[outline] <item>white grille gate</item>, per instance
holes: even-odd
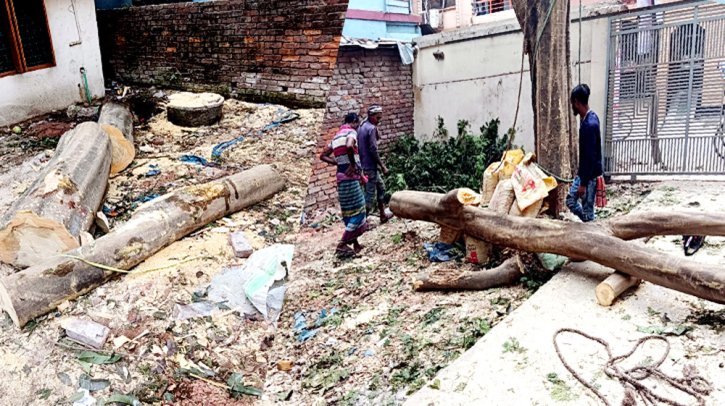
[[[604,147],[605,172],[612,175],[663,174],[725,174],[725,140],[723,133],[725,118],[725,5],[707,2],[665,7],[659,7],[610,18],[609,34],[608,85]]]

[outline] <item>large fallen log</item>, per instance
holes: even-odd
[[[525,274],[523,265],[517,255],[508,259],[497,267],[491,269],[474,272],[445,269],[438,270],[428,275],[416,277],[413,282],[414,289],[418,291],[441,290],[482,290],[497,286],[513,284],[518,281]]]
[[[656,214],[632,214],[620,217],[615,220],[590,223],[580,223],[516,217],[498,214],[492,211],[459,204],[456,189],[445,195],[432,193],[408,191],[397,192],[391,197],[390,208],[397,217],[434,222],[466,233],[494,244],[524,251],[551,253],[562,255],[575,259],[590,260],[643,280],[719,303],[725,304],[725,270],[716,266],[698,263],[624,241],[617,233],[622,233],[625,237],[634,238],[665,234],[681,235],[690,233],[699,221],[701,225],[720,224],[721,227],[702,227],[697,234],[702,234],[704,228],[713,236],[725,236],[725,214],[694,215],[688,212],[672,212]],[[641,229],[636,231],[624,226],[628,220],[640,225]]]
[[[129,166],[135,157],[135,152],[133,132],[133,116],[129,106],[116,102],[107,102],[103,104],[100,114],[98,122],[104,129],[111,139],[113,150],[112,160],[110,174],[116,174]]]
[[[283,189],[286,181],[270,166],[260,166],[213,182],[181,189],[155,199],[137,211],[130,220],[103,237],[66,254],[82,258],[86,261],[124,270],[130,269],[163,248],[204,225],[266,199]],[[79,260],[65,257],[54,257],[45,262],[9,276],[0,281],[0,306],[9,314],[16,325],[22,326],[34,318],[52,311],[62,302],[79,296],[97,287],[119,273],[101,269]]]
[[[111,160],[112,149],[110,139],[97,123],[88,122],[80,124],[60,138],[55,154],[33,184],[14,203],[0,220],[0,261],[22,268],[38,264],[52,256],[78,247],[80,233],[89,229],[93,222],[106,190]]]

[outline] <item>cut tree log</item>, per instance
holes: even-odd
[[[608,277],[595,288],[595,294],[599,304],[606,307],[611,306],[614,300],[621,294],[630,288],[641,284],[641,279],[616,271]]]
[[[284,188],[285,180],[270,166],[261,166],[209,183],[183,188],[153,200],[136,212],[128,222],[115,228],[112,232],[88,244],[65,254],[82,258],[86,261],[123,270],[130,269],[168,245],[199,228],[222,217],[269,198]],[[105,270],[76,259],[58,256],[40,264],[11,275],[0,281],[0,304],[17,326],[21,327],[31,320],[55,309],[60,303],[77,297],[101,285],[119,273],[115,271]]]
[[[611,306],[614,300],[620,295],[630,288],[637,286],[641,283],[641,279],[616,271],[607,278],[595,288],[595,295],[600,305],[606,307]],[[637,244],[644,246],[652,237],[647,237],[634,242]]]
[[[95,214],[101,204],[107,185],[112,153],[111,142],[101,126],[91,121],[79,125],[61,137],[54,155],[35,181],[22,196],[17,199],[0,221],[0,261],[22,268],[37,264],[52,256],[79,247],[80,232],[88,230],[94,221]]]
[[[112,162],[110,173],[115,174],[121,171],[129,166],[135,157],[135,152],[133,132],[133,116],[130,107],[124,104],[116,102],[108,102],[103,104],[99,117],[98,123],[102,126],[111,139],[113,150]]]
[[[613,219],[588,223],[580,223],[541,219],[515,217],[460,204],[457,199],[457,190],[444,194],[408,191],[397,192],[392,196],[389,207],[397,217],[434,222],[444,226],[463,231],[467,234],[497,245],[530,252],[554,253],[574,259],[589,260],[624,273],[659,285],[718,303],[725,304],[725,270],[719,267],[669,255],[659,251],[625,241],[622,237],[633,238],[660,235],[704,234],[703,230],[698,233],[690,233],[698,226],[707,230],[708,235],[725,237],[725,214],[719,213],[700,214],[688,212],[679,212],[631,214]],[[635,231],[624,224],[636,223],[642,228]]]
[[[413,283],[414,289],[418,291],[441,290],[482,290],[497,286],[513,284],[517,282],[521,277],[525,275],[524,267],[518,256],[514,256],[503,262],[500,266],[491,269],[474,272],[463,271],[452,269],[444,269],[438,270],[428,275],[416,277]]]

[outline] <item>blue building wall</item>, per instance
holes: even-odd
[[[359,19],[348,17],[345,21],[343,31],[343,35],[356,38],[363,38],[375,40],[382,38],[395,39],[409,41],[422,35],[418,24],[410,22]],[[388,14],[394,15],[409,15],[410,11],[408,2],[397,0],[350,0],[348,6],[348,10],[362,10]]]

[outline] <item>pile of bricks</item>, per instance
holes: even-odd
[[[336,168],[319,160],[319,154],[332,138],[342,124],[344,116],[349,112],[355,112],[364,117],[370,104],[380,104],[384,112],[379,128],[381,138],[379,146],[383,152],[389,143],[401,136],[413,134],[414,98],[412,78],[412,66],[402,64],[397,47],[380,47],[376,49],[365,49],[354,46],[346,46],[339,49],[334,75],[330,82],[330,91],[324,119],[318,143],[304,209],[308,215],[330,208],[339,209],[336,188],[335,176]]]
[[[272,102],[297,107],[324,107],[333,73],[348,0],[221,0],[219,1],[156,5],[98,12],[99,33],[105,78],[122,82],[152,85],[198,91],[213,91],[228,97],[234,97],[253,102]]]

